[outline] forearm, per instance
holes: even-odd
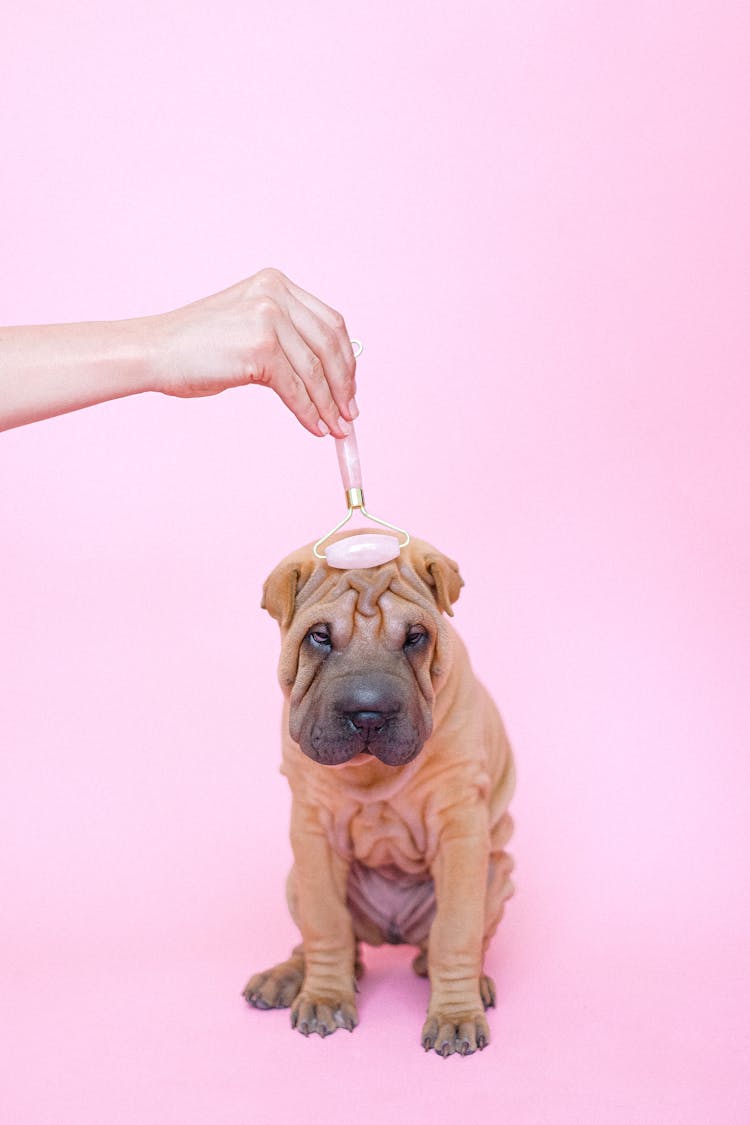
[[[113,399],[127,396],[156,388],[152,318],[133,320],[25,327],[0,328],[0,431]]]

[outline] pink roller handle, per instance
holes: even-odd
[[[347,437],[340,439],[335,439],[338,461],[343,485],[346,492],[352,489],[362,489],[362,476],[359,455],[354,428],[351,424],[351,431]]]

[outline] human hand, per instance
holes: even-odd
[[[228,388],[255,383],[272,387],[308,431],[319,436],[330,433],[339,438],[349,433],[348,422],[357,417],[354,356],[343,316],[298,286],[278,270],[268,268],[223,291],[166,314],[150,318],[153,329],[155,390],[179,397],[196,397],[216,394]]]

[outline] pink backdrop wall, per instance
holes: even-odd
[[[0,323],[124,317],[175,307],[272,263],[341,310],[367,347],[359,366],[360,440],[370,506],[457,556],[466,579],[456,623],[504,712],[519,758],[517,893],[489,959],[501,993],[489,1051],[467,1060],[424,1057],[417,1042],[427,995],[402,949],[371,953],[357,1033],[308,1042],[288,1030],[286,1014],[246,1011],[238,995],[248,975],[281,955],[295,938],[284,907],[288,798],[278,767],[275,625],[258,609],[261,580],[283,553],[326,529],[341,510],[333,445],[308,437],[272,395],[255,389],[191,403],[144,395],[0,436],[2,993],[0,1117],[11,1125],[291,1122],[480,1119],[526,1122],[746,1123],[748,1116],[748,423],[748,6],[738,3],[239,3],[27,3],[0,14],[2,151]]]

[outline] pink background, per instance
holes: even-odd
[[[500,995],[490,1050],[466,1060],[424,1056],[417,1043],[427,997],[404,948],[370,952],[357,1033],[307,1041],[288,1030],[288,1014],[251,1012],[239,998],[246,977],[283,955],[296,938],[284,905],[289,795],[278,771],[277,631],[258,606],[262,579],[283,553],[324,531],[342,510],[333,446],[308,436],[270,393],[254,389],[193,403],[142,395],[0,436],[2,569],[0,1118],[11,1125],[214,1125],[295,1121],[424,1121],[745,1123],[749,1117],[748,678],[748,257],[750,20],[746,3],[302,3],[27,3],[6,4],[0,17],[2,146],[0,321],[15,323],[133,316],[178,306],[273,263],[343,312],[367,347],[359,366],[360,440],[369,505],[458,558],[466,581],[456,622],[505,715],[518,754],[517,893],[489,957]]]

